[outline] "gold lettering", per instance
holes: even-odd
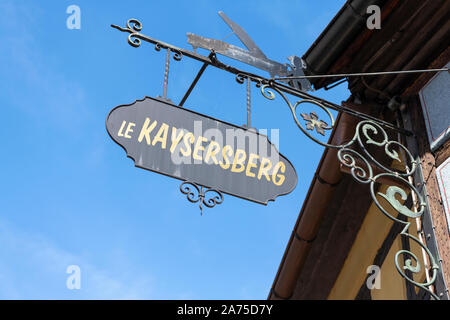
[[[285,173],[285,170],[286,168],[284,163],[280,161],[274,167],[272,175],[272,180],[274,184],[278,186],[282,185],[285,180],[285,176],[280,174],[277,174],[279,170],[283,173]],[[278,179],[280,180],[276,181],[276,177],[280,178]]]
[[[149,146],[151,141],[150,138],[150,132],[154,129],[157,124],[157,121],[154,121],[149,127],[150,120],[151,119],[147,117],[142,127],[140,134],[138,138],[138,142],[142,142],[142,141],[145,136],[146,142]]]
[[[166,144],[169,126],[165,123],[162,123],[162,124],[156,135],[153,140],[152,144],[154,147],[156,143],[159,142],[161,143],[161,148],[164,149],[166,148]]]
[[[270,176],[269,178],[268,172],[272,166],[272,165],[271,161],[267,158],[265,158],[263,157],[261,162],[257,178],[258,178],[259,181],[264,173],[267,180],[270,181],[271,181]]]
[[[205,158],[205,162],[209,164],[209,158],[210,160],[210,157],[217,166],[218,162],[216,158],[216,154],[220,151],[220,144],[214,141],[210,141],[209,148],[208,146],[207,152]]]
[[[237,149],[235,155],[233,163],[231,170],[233,172],[240,172],[244,171],[245,167],[244,164],[246,157],[246,153],[245,151],[241,149]],[[238,167],[239,164],[239,169]]]
[[[224,158],[225,162],[220,161],[219,165],[225,170],[227,170],[230,166],[230,162],[227,156],[227,153],[230,158],[233,154],[233,150],[231,146],[226,144],[222,150],[223,160]]]
[[[257,167],[257,164],[253,161],[259,159],[259,155],[252,153],[251,152],[248,159],[248,163],[246,169],[246,175],[250,177],[255,177],[255,173],[251,172],[251,169]]]
[[[124,127],[126,123],[126,121],[123,121],[120,128],[118,132],[118,136],[120,137],[123,136],[123,132],[122,132]]]
[[[201,136],[200,135],[197,139],[194,149],[193,154],[193,159],[202,161],[202,156],[197,154],[200,150],[202,151],[205,150],[203,146],[202,147],[202,143],[208,141],[207,138],[205,138]]]
[[[184,134],[182,129],[179,130],[178,134],[176,133],[177,129],[174,127],[172,127],[172,132],[171,139],[172,143],[170,148],[170,152],[173,153],[176,147],[181,140]]]
[[[129,139],[132,137],[128,134],[131,133],[133,132],[132,126],[133,128],[135,125],[135,123],[130,122],[127,127],[127,131],[126,129],[124,137]]]
[[[186,133],[183,139],[184,145],[186,148],[184,151],[183,148],[180,148],[180,151],[183,155],[187,157],[191,155],[191,150],[192,152],[191,145],[194,142],[195,138],[192,132],[187,132],[189,133]],[[188,138],[191,141],[189,142],[188,143]]]

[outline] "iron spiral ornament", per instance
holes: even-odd
[[[403,227],[400,236],[416,243],[427,254],[429,261],[429,276],[426,281],[418,282],[413,275],[421,272],[424,268],[422,261],[410,250],[400,249],[395,255],[394,260],[397,271],[408,282],[426,291],[435,299],[440,299],[431,289],[435,283],[439,269],[436,259],[421,239],[412,235],[410,229],[411,223],[407,219],[421,219],[426,211],[426,204],[422,195],[410,181],[418,167],[418,163],[406,147],[398,141],[390,140],[384,128],[388,128],[410,136],[412,132],[394,126],[387,122],[332,103],[286,86],[278,82],[274,78],[269,79],[239,70],[223,63],[218,60],[214,51],[207,57],[198,54],[149,37],[139,33],[142,29],[142,23],[136,19],[128,19],[125,28],[115,25],[111,26],[121,31],[128,33],[128,43],[133,47],[138,48],[143,41],[153,44],[155,51],[168,50],[167,54],[164,87],[167,88],[168,68],[168,62],[171,51],[173,60],[179,61],[185,56],[234,74],[238,83],[253,82],[265,98],[272,100],[279,94],[290,109],[293,119],[300,131],[311,140],[324,147],[337,150],[337,158],[342,166],[348,168],[351,175],[358,182],[369,186],[371,198],[383,215],[395,223],[400,223]],[[337,145],[320,141],[313,134],[324,135],[334,129],[336,123],[331,110],[341,111],[364,119],[357,124],[354,135],[350,141]],[[191,203],[198,203],[202,215],[204,206],[211,208],[223,202],[223,196],[220,191],[188,181],[183,181],[180,186],[180,190]],[[396,170],[378,160],[369,150],[369,147],[381,150],[384,155],[393,163],[397,162],[404,165],[404,170]],[[387,185],[384,192],[378,191],[378,185],[385,180],[398,182]],[[302,108],[307,104],[315,106],[318,112],[301,112]],[[406,204],[408,198],[414,194],[417,201],[410,206]],[[294,104],[288,99],[287,94],[292,95],[299,99]],[[319,119],[319,112],[326,115],[327,119]],[[393,210],[397,213],[394,215],[389,212]],[[388,205],[391,210],[383,206]]]
[[[432,289],[432,287],[436,280],[439,267],[434,256],[427,247],[424,242],[410,233],[411,222],[407,219],[421,218],[425,211],[426,204],[423,200],[422,195],[408,179],[416,172],[418,164],[408,149],[398,141],[389,140],[388,135],[384,128],[374,121],[368,120],[361,121],[357,124],[353,138],[345,144],[337,145],[322,142],[307,132],[316,129],[316,133],[323,134],[317,130],[318,117],[316,113],[311,113],[314,117],[301,116],[305,122],[304,126],[297,116],[297,108],[303,103],[311,103],[328,114],[330,126],[324,120],[319,127],[323,130],[332,130],[335,125],[335,121],[329,109],[317,100],[303,99],[292,104],[284,93],[269,84],[262,84],[261,89],[262,96],[270,100],[274,100],[277,93],[282,97],[291,111],[294,120],[300,131],[313,141],[325,147],[337,149],[337,158],[342,165],[348,168],[353,178],[360,183],[369,185],[371,197],[379,210],[389,219],[404,226],[399,235],[414,242],[422,248],[428,257],[430,264],[429,270],[430,276],[428,281],[420,282],[414,279],[414,274],[419,274],[424,267],[422,261],[412,251],[403,249],[396,252],[394,259],[395,266],[400,275],[408,282],[426,291],[436,300],[440,299]],[[374,146],[383,150],[384,155],[393,162],[404,164],[405,170],[396,170],[384,165],[369,152],[368,146]],[[385,193],[377,192],[377,186],[383,177],[399,183],[387,186]],[[409,207],[404,204],[408,196],[408,190],[410,194],[414,193],[417,199],[417,207],[413,204]],[[380,203],[379,198],[383,198],[398,215],[394,216]],[[375,174],[373,167],[380,169],[381,173]],[[406,220],[398,219],[399,215],[404,216]],[[408,270],[412,275],[407,275]]]

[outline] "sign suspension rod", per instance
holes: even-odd
[[[183,97],[179,104],[179,106],[183,106],[185,102],[189,96],[193,89],[196,85],[198,81],[207,67],[208,65],[207,63],[203,63],[202,67],[201,68],[197,74],[195,78],[191,84],[189,88]]]
[[[164,76],[163,93],[163,98],[167,100],[167,95],[168,77],[169,73],[170,57],[170,50],[167,50],[166,54],[165,69]]]
[[[247,78],[247,93],[246,91],[247,97],[247,128],[250,129],[251,127],[251,79],[249,78]]]
[[[313,75],[294,76],[286,77],[276,77],[271,80],[284,80],[301,79],[322,78],[345,77],[349,77],[372,76],[384,75],[403,74],[419,73],[432,72],[436,72],[445,71],[450,72],[450,68],[440,68],[438,69],[430,69],[408,70],[389,71],[373,72],[351,73],[335,74]]]

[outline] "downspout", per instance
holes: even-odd
[[[288,244],[273,284],[269,294],[268,299],[290,299],[296,286],[297,280],[300,274],[312,244],[319,230],[322,219],[341,177],[340,163],[337,158],[337,149],[325,149],[301,210]],[[339,114],[336,120],[336,125],[330,136],[329,142],[336,145],[349,141],[353,137],[355,125],[359,120],[347,114]]]

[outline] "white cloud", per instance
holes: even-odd
[[[7,222],[0,221],[0,241],[2,245],[0,249],[0,298],[5,299],[134,299],[151,299],[153,294],[152,289],[153,280],[149,274],[140,274],[130,268],[125,256],[121,254],[112,261],[108,261],[111,267],[108,271],[97,267],[87,259],[80,255],[74,254],[60,247],[41,234],[29,233],[19,229]],[[69,265],[78,265],[81,269],[81,290],[70,290],[66,288],[66,281],[69,274],[66,274],[66,270]]]
[[[0,4],[0,15],[6,19],[0,19],[0,36],[4,45],[0,46],[0,55],[3,60],[3,72],[10,80],[0,84],[1,88],[7,92],[15,93],[9,95],[10,107],[17,108],[36,119],[44,118],[60,129],[74,132],[78,131],[83,122],[90,113],[86,106],[86,91],[81,84],[73,80],[70,76],[59,69],[52,59],[52,49],[58,43],[58,39],[53,39],[49,42],[41,43],[36,40],[41,34],[39,21],[43,16],[42,10],[34,4],[22,4],[10,1],[6,1]],[[19,95],[16,88],[20,88]]]

